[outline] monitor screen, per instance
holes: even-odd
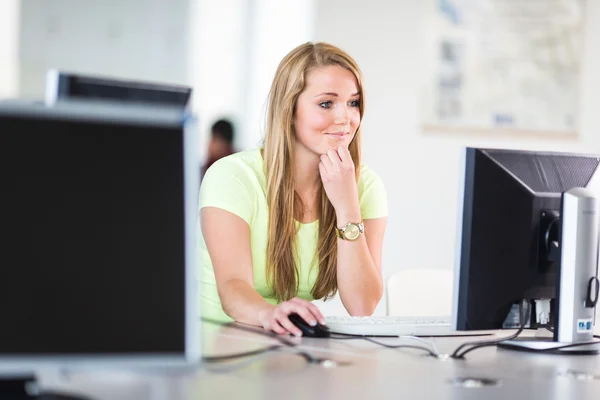
[[[2,319],[0,334],[0,356],[69,354],[166,355],[185,353],[186,342],[186,268],[189,263],[186,212],[187,174],[196,170],[186,171],[184,124],[180,117],[162,119],[154,114],[154,122],[150,122],[141,115],[127,116],[128,110],[119,105],[119,114],[102,111],[87,105],[74,112],[68,108],[42,109],[38,106],[21,107],[16,110],[0,106],[0,312]]]
[[[561,202],[561,193],[575,187],[585,187],[593,189],[600,198],[598,167],[600,156],[547,152],[466,148],[464,162],[464,185],[461,189],[462,198],[459,222],[458,249],[455,279],[454,315],[456,328],[462,330],[495,329],[513,326],[514,317],[510,313],[524,299],[529,306],[530,326],[535,328],[536,316],[536,300],[551,300],[556,298],[557,276],[560,253],[558,246]]]
[[[52,105],[59,101],[67,99],[74,100],[78,99],[83,100],[117,101],[121,102],[170,106],[184,110],[188,105],[192,91],[191,87],[159,83],[154,83],[77,74],[54,70],[50,70],[47,74],[46,91],[46,105]]]

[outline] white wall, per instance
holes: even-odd
[[[194,29],[192,59],[192,76],[194,88],[194,108],[199,114],[199,153],[203,159],[208,142],[208,133],[214,120],[225,117],[232,120],[238,130],[235,142],[239,142],[239,127],[243,120],[247,87],[245,83],[246,74],[242,66],[247,64],[248,52],[245,42],[248,35],[250,18],[249,17],[251,3],[245,0],[208,1],[194,1],[192,30]]]
[[[201,134],[199,144],[202,158],[206,148],[210,126],[217,118],[228,117],[234,121],[236,130],[235,146],[239,149],[255,147],[261,142],[263,130],[265,106],[271,82],[280,59],[294,47],[313,38],[314,0],[293,1],[267,0],[201,0],[196,3],[194,27],[197,31],[193,65],[194,79]]]
[[[270,0],[255,0],[252,12],[252,19],[249,39],[246,44],[250,50],[244,68],[247,72],[247,79],[246,118],[244,126],[244,137],[241,143],[244,147],[255,147],[262,141],[266,116],[266,107],[269,90],[277,67],[282,58],[295,47],[313,39],[313,29],[315,0],[292,1]]]
[[[162,0],[106,0],[95,2],[87,2],[76,0],[21,0],[22,8],[20,30],[20,77],[19,92],[22,97],[43,99],[45,76],[47,69],[52,67],[81,73],[98,74],[121,78],[154,81],[179,84],[189,84],[189,62],[188,57],[190,45],[189,0],[172,0],[167,2]]]
[[[581,126],[579,138],[571,140],[542,138],[488,137],[477,135],[423,134],[419,128],[418,114],[420,73],[424,68],[422,48],[425,29],[427,1],[405,0],[371,0],[367,2],[359,0],[328,0],[319,2],[316,12],[315,40],[331,42],[347,50],[358,62],[365,76],[367,107],[363,131],[363,159],[381,176],[387,189],[390,212],[384,245],[383,268],[384,278],[403,268],[438,268],[448,269],[454,267],[460,148],[464,146],[566,150],[589,152],[600,152],[600,114],[596,109],[600,99],[600,47],[595,44],[600,38],[600,5],[598,0],[587,0],[585,35],[586,39],[581,100]],[[340,302],[328,306],[328,312],[344,314]],[[375,315],[385,315],[383,300]]]
[[[19,67],[18,52],[18,34],[19,26],[20,4],[20,0],[5,0],[0,2],[0,99],[15,97],[18,92]]]

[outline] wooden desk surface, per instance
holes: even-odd
[[[537,399],[600,399],[600,356],[556,355],[525,353],[488,347],[469,353],[466,360],[441,360],[426,356],[421,351],[387,349],[362,340],[339,340],[286,337],[297,344],[296,348],[226,363],[206,364],[189,371],[158,370],[150,371],[71,371],[64,375],[41,372],[40,379],[42,385],[50,388],[87,394],[94,399],[247,399],[387,399]],[[204,355],[221,355],[253,350],[279,343],[277,339],[229,327],[204,324],[203,333]],[[490,337],[472,338],[432,338],[441,353],[450,353],[461,343],[472,340],[488,340]],[[305,351],[314,356],[330,359],[339,365],[331,367],[307,363],[305,359],[291,352],[300,350]],[[466,387],[455,384],[455,379],[482,378],[498,381],[494,386]],[[417,343],[406,339],[384,339],[388,344]]]

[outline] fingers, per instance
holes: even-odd
[[[285,312],[281,312],[283,313],[276,313],[275,318],[276,318],[276,322],[280,325],[288,332],[289,332],[295,336],[302,336],[302,331],[291,322],[288,317],[291,312],[287,313]]]
[[[308,301],[297,298],[292,299],[292,300],[281,303],[277,308],[273,314],[272,320],[269,325],[269,329],[279,334],[284,334],[288,332],[296,336],[302,336],[302,331],[289,320],[289,314],[296,313],[310,325],[313,326],[319,323],[324,324],[325,320],[319,309],[315,305]]]
[[[325,324],[325,319],[318,307],[311,302],[298,298],[294,298],[291,302],[296,302],[306,311],[306,316],[299,313],[309,324],[313,325],[311,321],[317,322],[321,324]]]
[[[288,332],[285,328],[281,326],[277,320],[273,320],[273,321],[270,325],[269,330],[271,330],[276,333],[280,335],[283,335],[287,333]]]
[[[343,146],[339,146],[337,150],[337,153],[339,157],[343,164],[349,163],[353,163],[352,158],[348,149],[349,148],[347,148]]]
[[[319,167],[323,166],[324,171],[328,174],[332,174],[335,172],[335,168],[328,151],[328,153],[320,155],[320,160]]]
[[[320,158],[320,162],[319,166],[323,165],[324,172],[330,175],[338,173],[342,171],[350,170],[354,169],[354,165],[349,151],[345,146],[340,146],[336,149],[329,149],[326,154],[322,154]]]

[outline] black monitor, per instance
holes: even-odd
[[[466,148],[464,156],[464,189],[460,187],[463,198],[460,209],[453,317],[456,330],[480,330],[519,327],[518,305],[524,300],[529,305],[527,327],[535,328],[540,325],[536,318],[540,312],[540,300],[548,301],[551,307],[548,324],[552,325],[555,312],[554,301],[557,295],[557,278],[560,253],[559,237],[561,194],[575,187],[590,188],[600,198],[600,174],[598,170],[600,156],[551,152]]]
[[[0,331],[0,373],[8,368],[45,362],[67,362],[72,366],[109,362],[113,365],[187,365],[197,363],[199,356],[194,271],[194,238],[198,174],[195,157],[194,135],[181,113],[171,109],[108,104],[62,103],[52,107],[8,103],[0,105],[0,312],[2,323]]]
[[[183,110],[187,108],[192,91],[190,87],[158,83],[153,83],[71,73],[52,69],[47,72],[45,100],[47,105],[54,105],[57,101],[68,100],[91,100],[148,104],[174,107]]]

